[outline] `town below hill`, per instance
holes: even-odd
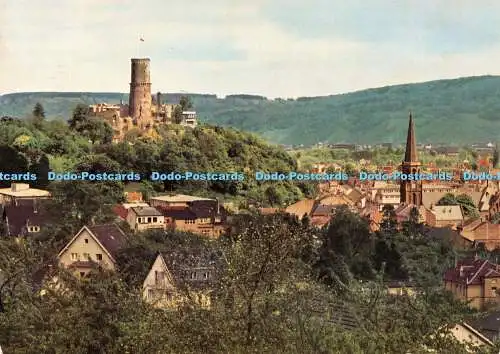
[[[454,144],[495,141],[499,140],[500,124],[498,113],[500,109],[500,76],[479,76],[383,87],[344,94],[319,97],[302,97],[295,99],[270,99],[255,95],[229,95],[222,99],[215,95],[189,94],[202,122],[226,126],[259,134],[270,142],[281,144],[300,144],[311,145],[319,142],[360,144],[399,143],[405,140],[408,111],[413,113],[420,143],[436,142]],[[46,92],[42,93],[15,93],[0,96],[0,115],[23,117],[29,115],[34,105],[39,102],[44,106],[48,117],[60,117],[69,119],[76,104],[113,103],[128,100],[128,95],[120,93],[77,93]],[[167,102],[177,102],[183,94],[163,94]]]

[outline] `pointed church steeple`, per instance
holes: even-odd
[[[410,111],[409,116],[409,123],[407,135],[406,148],[404,162],[417,162],[418,160],[418,155],[417,151],[415,134],[414,129],[414,124],[412,114]]]
[[[405,156],[401,168],[402,173],[406,175],[416,175],[420,174],[420,168],[421,164],[418,160],[418,156],[413,117],[410,111],[409,118],[409,123],[407,136]],[[418,206],[422,205],[422,183],[420,179],[411,179],[407,178],[400,181],[400,199],[402,203]]]

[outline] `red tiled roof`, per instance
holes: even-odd
[[[483,278],[500,278],[500,268],[495,264],[487,260],[475,259],[466,259],[459,262],[456,267],[447,270],[444,275],[444,280],[456,283],[462,283],[468,285],[472,285],[481,284]]]
[[[331,217],[329,216],[314,216],[312,217],[311,218],[311,225],[319,227],[323,227],[325,225],[330,221]]]
[[[113,208],[113,212],[119,217],[124,220],[126,220],[128,214],[128,210],[122,205],[115,205]]]

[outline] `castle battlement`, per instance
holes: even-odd
[[[161,102],[161,94],[159,91],[154,98],[151,93],[150,68],[150,58],[131,58],[131,74],[129,100],[128,105],[124,104],[112,104],[102,103],[94,104],[89,106],[89,116],[105,120],[113,129],[115,142],[122,141],[127,133],[136,130],[142,135],[153,137],[151,136],[158,136],[150,131],[159,125],[172,124],[174,112],[178,104],[165,104]],[[196,111],[183,111],[181,125],[189,127],[197,127],[197,122]]]

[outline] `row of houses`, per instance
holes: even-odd
[[[142,196],[138,193],[128,193],[127,197],[129,202],[114,206],[113,210],[118,220],[127,222],[132,231],[137,232],[154,229],[191,232],[210,237],[218,237],[225,232],[228,219],[228,213],[222,204],[216,199],[204,198],[186,195],[171,195],[152,197],[147,203],[142,200]],[[10,188],[0,189],[0,214],[6,226],[6,235],[11,236],[23,236],[41,232],[45,226],[50,225],[53,221],[52,213],[48,210],[50,195],[47,191],[31,188],[26,184],[13,184]]]
[[[156,254],[154,259],[148,259],[140,260],[150,263],[147,274],[136,274],[144,279],[142,287],[143,297],[145,301],[157,307],[166,308],[173,308],[180,305],[190,298],[203,307],[209,307],[212,286],[217,277],[216,259],[202,250],[190,249],[183,252],[178,250],[165,254]],[[126,235],[117,224],[105,224],[103,225],[90,225],[82,227],[62,249],[57,256],[57,264],[49,265],[36,274],[35,282],[39,282],[42,294],[47,286],[61,286],[60,282],[54,274],[58,267],[66,268],[80,278],[87,278],[92,271],[105,270],[119,272],[118,260],[122,251],[126,248],[130,235]]]

